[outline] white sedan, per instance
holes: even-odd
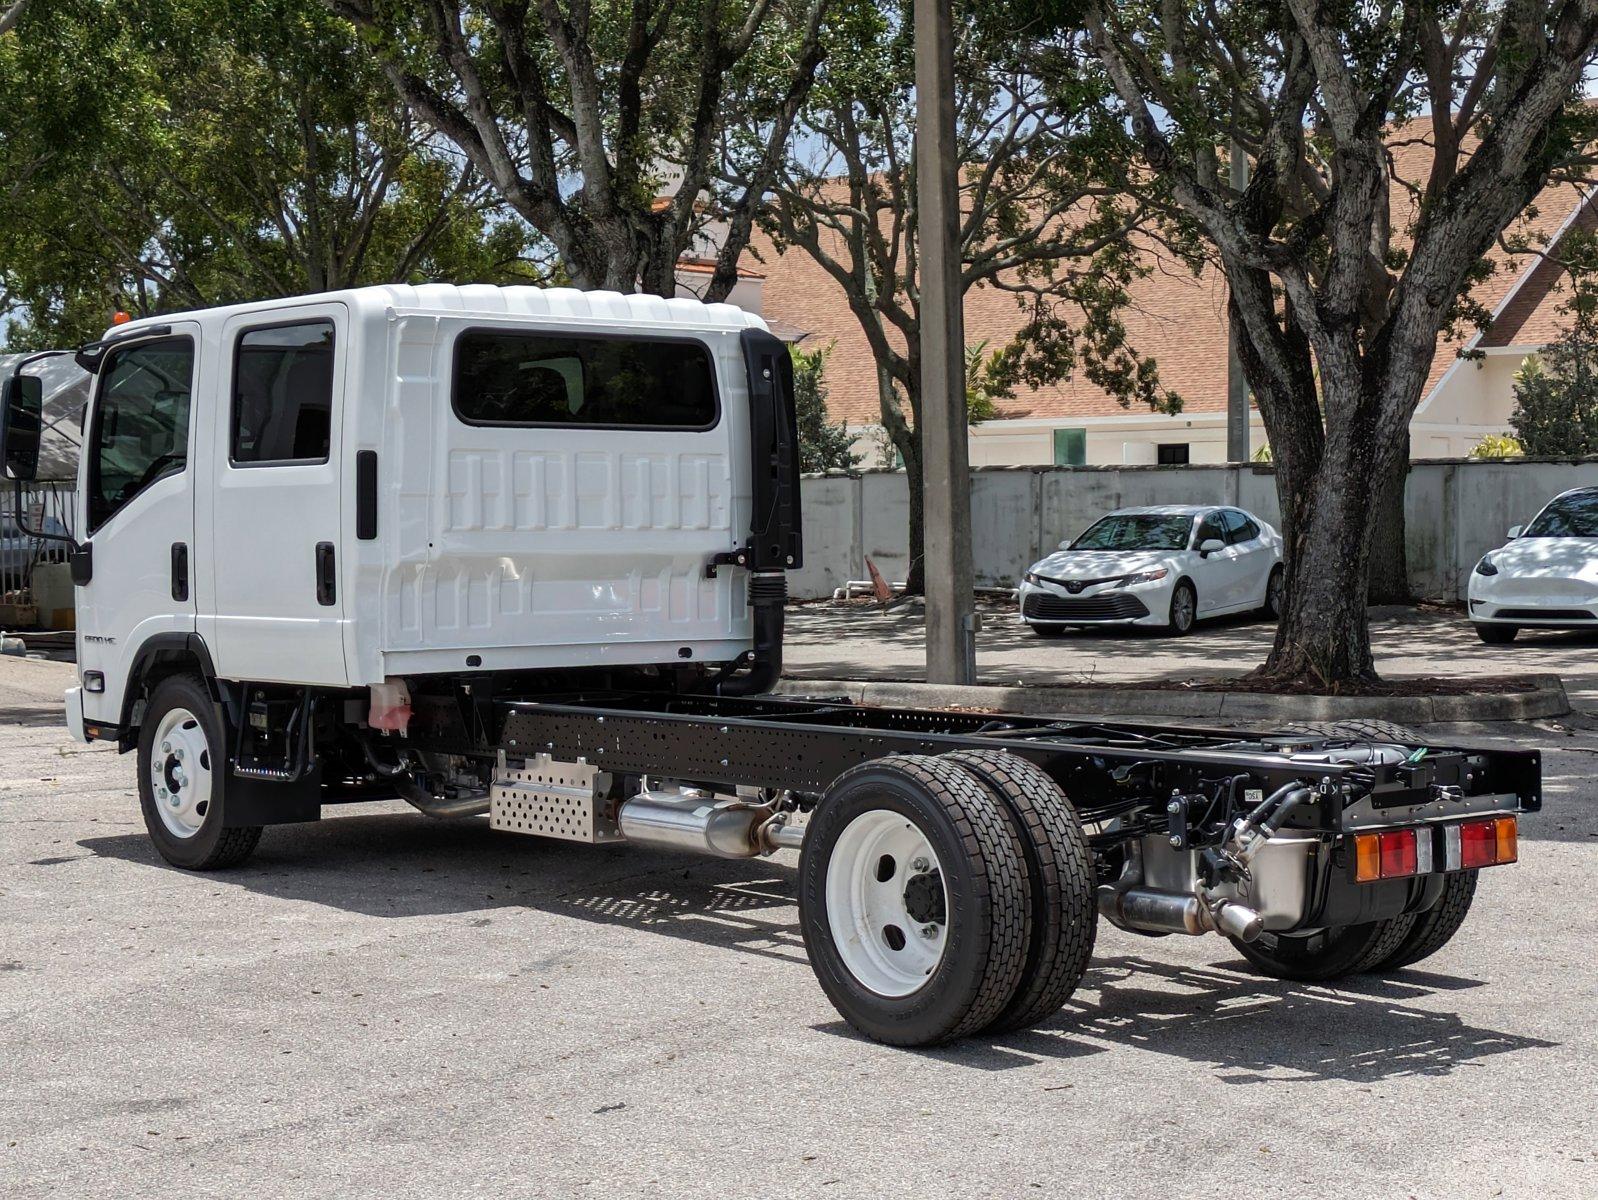
[[[1279,617],[1282,598],[1282,543],[1277,531],[1257,517],[1234,507],[1157,506],[1121,509],[1104,516],[1073,541],[1030,567],[1019,590],[1020,617],[1040,636],[1056,636],[1069,627],[1113,624],[1163,627],[1175,635],[1187,634],[1201,618],[1260,609]]]
[[[1598,628],[1598,487],[1572,489],[1554,498],[1527,526],[1508,530],[1508,544],[1485,555],[1474,568],[1468,584],[1469,615],[1481,640],[1494,645],[1511,642],[1522,627],[1571,628]]]

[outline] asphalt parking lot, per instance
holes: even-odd
[[[1275,637],[1275,624],[1252,614],[1201,622],[1190,636],[1175,639],[1160,631],[1126,627],[1074,630],[1059,638],[1041,639],[1018,621],[1013,603],[982,605],[983,627],[978,638],[978,681],[984,684],[1084,685],[1206,679],[1238,675],[1265,661]],[[1461,609],[1388,606],[1372,609],[1372,642],[1378,670],[1388,676],[1560,674],[1574,708],[1598,712],[1598,633],[1527,629],[1507,647],[1482,644]],[[784,651],[787,674],[816,679],[923,679],[925,657],[923,611],[914,603],[883,611],[867,601],[847,604],[806,604],[789,609]]]
[[[717,864],[619,848],[589,849],[489,832],[483,822],[434,823],[396,804],[348,806],[316,825],[270,829],[247,867],[199,876],[165,868],[143,836],[128,759],[69,742],[54,703],[70,667],[11,659],[0,663],[0,1191],[7,1196],[581,1196],[1573,1197],[1598,1195],[1598,1000],[1591,948],[1598,943],[1598,718],[1471,731],[1546,749],[1547,810],[1522,824],[1522,865],[1485,872],[1472,921],[1425,968],[1338,988],[1277,984],[1246,974],[1231,947],[1215,939],[1141,939],[1106,928],[1078,1000],[1039,1031],[918,1053],[863,1042],[840,1022],[811,978],[795,923],[793,856]]]

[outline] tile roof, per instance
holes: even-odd
[[[1132,304],[1122,316],[1133,348],[1158,360],[1162,382],[1181,395],[1186,413],[1224,412],[1227,387],[1226,283],[1219,270],[1208,266],[1196,277],[1182,265],[1148,255],[1149,275],[1131,285]],[[800,248],[777,254],[768,238],[757,233],[751,247],[766,275],[762,301],[764,316],[809,331],[806,346],[834,345],[826,376],[832,417],[857,426],[880,421],[875,366],[866,340],[841,288]],[[1001,407],[1001,418],[1077,418],[1135,414],[1078,373],[1049,387],[1020,391]],[[994,349],[1008,342],[1023,323],[1023,315],[1011,293],[980,287],[967,293],[965,306],[967,344],[986,342]],[[1516,297],[1490,336],[1508,336],[1508,329],[1545,338],[1559,323],[1557,288],[1544,287],[1540,299]],[[1557,234],[1581,201],[1574,185],[1547,187],[1511,231],[1547,237]],[[1416,122],[1396,132],[1391,142],[1398,178],[1422,179],[1432,161],[1429,130]],[[1495,311],[1531,264],[1496,247],[1488,256],[1496,270],[1476,289],[1476,299]],[[1469,326],[1441,338],[1426,389],[1429,393],[1477,331]],[[1411,194],[1396,181],[1389,192],[1395,227],[1403,230],[1415,212]]]

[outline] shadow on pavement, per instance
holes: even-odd
[[[1008,1070],[1101,1052],[1117,1044],[1209,1065],[1221,1081],[1236,1084],[1341,1080],[1367,1085],[1399,1077],[1449,1074],[1457,1068],[1497,1054],[1554,1047],[1557,1043],[1470,1026],[1456,1014],[1403,1004],[1439,991],[1456,991],[1484,985],[1480,981],[1407,970],[1385,978],[1362,977],[1332,986],[1283,983],[1219,966],[1191,967],[1123,955],[1094,960],[1077,996],[1057,1017],[1035,1029],[991,1039],[979,1037],[923,1052],[929,1057],[980,1070]],[[817,1028],[846,1038],[862,1037],[840,1020]]]
[[[495,833],[479,822],[431,823],[422,818],[391,814],[349,817],[269,831],[251,865],[205,877],[206,883],[378,917],[463,914],[515,908],[632,929],[805,966],[806,954],[794,916],[795,878],[791,865],[777,860],[702,860],[616,847],[578,849],[558,842]],[[923,1051],[929,1057],[972,1069],[1003,1070],[1094,1054],[1120,1044],[1210,1065],[1224,1081],[1234,1083],[1341,1079],[1364,1083],[1405,1076],[1442,1074],[1495,1054],[1551,1047],[1554,1043],[1466,1025],[1457,1014],[1414,1007],[1405,1001],[1482,986],[1479,980],[1413,970],[1352,980],[1336,987],[1283,983],[1220,965],[1193,967],[1122,955],[1096,959],[1083,982],[1081,998],[1037,1030]],[[94,854],[167,869],[141,834],[84,839],[77,844]],[[817,1027],[839,1036],[860,1037],[840,1020]],[[70,858],[40,860],[41,869]]]

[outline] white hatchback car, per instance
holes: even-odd
[[[1598,628],[1598,486],[1567,490],[1548,503],[1527,526],[1510,528],[1508,544],[1485,555],[1472,571],[1468,587],[1469,615],[1481,640],[1494,645],[1511,642],[1522,627]]]
[[[1056,636],[1069,627],[1113,624],[1163,627],[1175,635],[1187,634],[1200,618],[1260,609],[1278,617],[1282,593],[1282,541],[1276,530],[1257,517],[1237,508],[1216,506],[1156,506],[1115,510],[1026,571],[1019,593],[1020,616],[1039,636]]]

